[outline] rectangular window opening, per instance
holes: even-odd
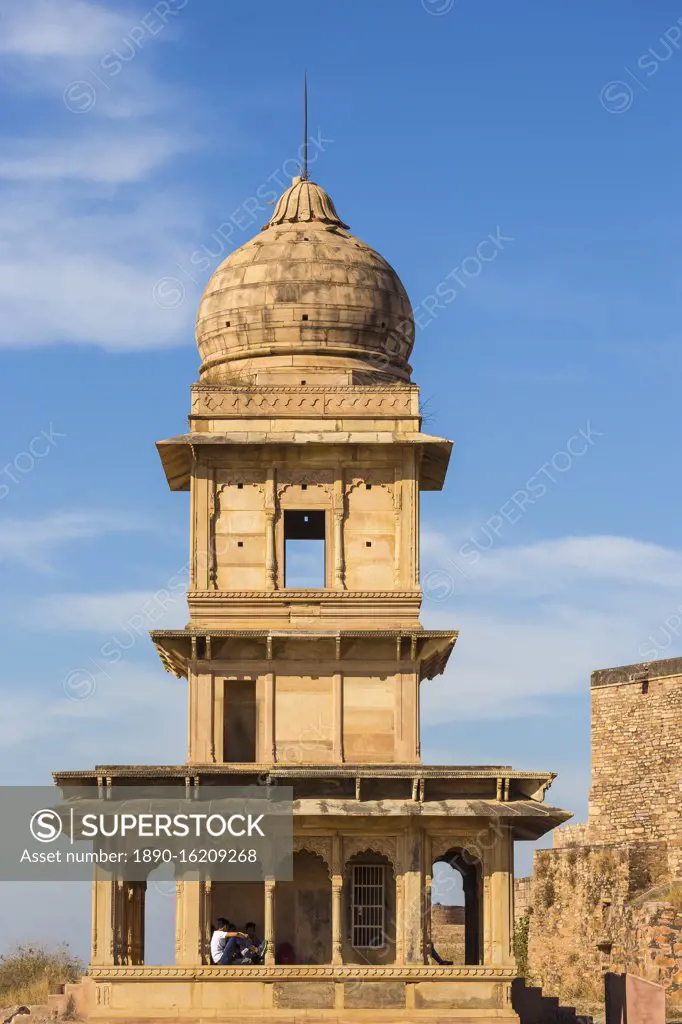
[[[353,868],[352,889],[352,946],[357,949],[373,949],[382,948],[385,944],[385,870],[383,864],[354,864]]]
[[[255,679],[226,679],[225,683],[224,698],[224,731],[223,735],[224,751],[224,761],[228,763],[255,763],[257,755],[258,712]]]
[[[291,589],[322,589],[326,586],[325,534],[325,512],[320,510],[308,511],[300,510],[284,510],[284,587]]]

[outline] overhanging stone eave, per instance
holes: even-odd
[[[291,629],[269,630],[236,630],[213,628],[208,629],[194,627],[181,630],[159,630],[150,632],[150,636],[166,671],[178,678],[187,678],[190,661],[213,659],[200,657],[197,641],[203,641],[205,651],[207,640],[236,639],[261,640],[263,644],[263,660],[273,660],[268,654],[269,645],[281,640],[328,640],[333,647],[336,660],[343,662],[343,639],[376,639],[391,638],[409,641],[415,657],[396,658],[396,664],[420,664],[420,679],[432,679],[443,672],[459,635],[459,631],[397,629],[393,630],[310,630]]]
[[[200,432],[189,433],[157,442],[156,446],[171,490],[188,490],[190,485],[191,468],[196,451],[201,448],[220,446],[224,447],[302,445],[418,445],[422,453],[420,485],[423,490],[442,490],[453,446],[452,441],[415,431],[307,431],[265,431],[249,430],[222,433]]]
[[[127,776],[172,774],[178,777],[198,777],[204,774],[224,774],[228,776],[242,774],[262,774],[266,770],[272,776],[289,776],[293,778],[324,776],[373,777],[380,776],[413,778],[496,778],[500,776],[549,783],[556,777],[556,773],[524,770],[518,770],[508,765],[439,765],[396,763],[377,764],[345,762],[295,764],[260,762],[241,762],[162,764],[98,764],[89,769],[79,769],[52,773],[61,777],[79,778],[115,775]]]
[[[456,828],[458,822],[472,820],[497,823],[511,829],[514,840],[536,840],[573,817],[571,812],[528,799],[503,801],[481,798],[453,798],[430,800],[388,799],[372,800],[332,797],[303,797],[294,799],[293,810],[295,819],[329,819],[338,818],[350,822],[370,817],[410,819],[416,817],[426,821],[442,819],[448,822],[449,827]],[[99,766],[90,771],[52,772],[55,785],[61,788],[66,798],[70,787],[87,788],[104,785],[115,785],[115,780],[149,780],[152,766]],[[192,778],[192,770],[199,766],[155,766],[155,774],[160,783],[177,781],[178,788]],[[81,795],[77,804],[87,808],[87,800]]]

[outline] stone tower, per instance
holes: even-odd
[[[554,775],[499,766],[426,766],[420,761],[419,686],[442,672],[457,638],[456,630],[427,630],[420,625],[419,498],[421,491],[442,489],[452,443],[421,433],[418,390],[409,377],[414,325],[408,297],[396,273],[378,253],[349,233],[326,192],[304,177],[284,193],[262,232],[228,257],[209,280],[198,313],[197,340],[202,359],[199,382],[193,386],[189,433],[158,444],[170,488],[190,492],[189,623],[185,629],[151,634],[166,669],[189,680],[189,749],[186,763],[168,766],[99,766],[89,772],[57,772],[58,784],[129,784],[142,777],[184,787],[282,782],[294,789],[294,868],[291,882],[178,883],[175,966],[145,966],[141,931],[145,897],[138,884],[135,919],[118,910],[107,879],[96,881],[91,975],[97,990],[96,1017],[119,1019],[138,1015],[242,1020],[247,1010],[263,1021],[289,1021],[299,1013],[332,1022],[377,1019],[512,1020],[513,840],[537,838],[570,815],[542,802]],[[461,875],[465,901],[462,963],[439,966],[430,953],[431,876],[438,863]],[[210,922],[222,915],[234,921],[258,921],[269,943],[265,965],[238,968],[212,965],[208,947]]]
[[[456,640],[456,631],[424,631],[419,624],[419,491],[442,487],[452,444],[420,433],[418,389],[409,379],[414,327],[407,295],[395,272],[380,255],[349,233],[328,195],[311,181],[299,180],[282,196],[266,229],[226,259],[210,280],[198,311],[197,336],[202,362],[199,383],[193,386],[189,434],[158,445],[171,488],[191,490],[191,570],[189,632],[153,635],[166,666],[188,675],[190,692],[190,763],[419,763],[418,713],[420,680],[441,672]],[[314,562],[314,587],[293,579],[297,542]]]

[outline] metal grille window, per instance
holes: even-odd
[[[353,868],[352,889],[352,946],[357,949],[373,949],[382,948],[385,944],[385,866],[380,864],[354,864]]]

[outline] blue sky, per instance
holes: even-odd
[[[302,67],[310,78],[311,175],[331,193],[342,217],[395,265],[411,296],[418,322],[413,372],[426,400],[426,429],[457,442],[445,491],[423,501],[425,623],[462,629],[447,675],[424,686],[424,758],[439,763],[505,763],[560,772],[548,798],[584,817],[589,783],[589,673],[596,668],[682,653],[678,395],[682,216],[679,211],[679,93],[682,82],[682,8],[668,3],[473,0],[373,0],[367,3],[177,0],[162,4],[84,0],[1,0],[0,352],[0,554],[3,657],[0,671],[1,783],[44,783],[51,769],[85,767],[97,762],[178,762],[186,754],[185,685],[164,673],[145,634],[150,627],[185,623],[182,600],[149,622],[149,599],[184,569],[187,550],[187,496],[168,492],[153,442],[182,432],[198,364],[192,325],[203,286],[218,262],[255,233],[270,214],[265,198],[289,182],[298,155]],[[5,894],[0,943],[36,936],[36,918],[84,952],[90,914],[82,890],[58,893],[37,887]]]

